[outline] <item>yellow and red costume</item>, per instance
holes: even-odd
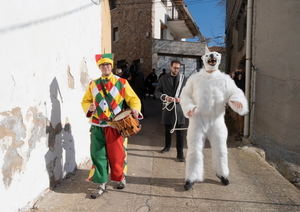
[[[124,145],[124,139],[115,128],[111,127],[111,119],[122,110],[124,101],[132,109],[139,111],[141,110],[141,104],[138,97],[130,86],[126,79],[121,78],[111,73],[109,76],[101,77],[90,82],[88,87],[83,97],[81,104],[86,116],[90,118],[91,128],[90,130],[91,134],[91,156],[93,163],[93,172],[89,178],[96,183],[104,183],[108,181],[108,163],[111,170],[111,180],[116,181],[121,181],[124,177],[125,158],[126,156]],[[108,58],[96,56],[96,61],[98,65],[105,63],[112,63]],[[94,103],[96,107],[96,111],[94,113],[90,113],[89,108],[92,103]]]

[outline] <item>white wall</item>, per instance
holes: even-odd
[[[161,37],[161,23],[165,24],[165,26],[167,22],[168,8],[169,8],[170,11],[171,2],[169,0],[168,5],[168,7],[167,7],[160,1],[162,0],[157,0],[155,1],[154,1],[152,10],[153,24],[152,23],[153,29],[153,38],[156,39],[160,39]],[[166,35],[164,38],[164,39],[173,40],[173,37],[168,29],[166,29]]]
[[[99,74],[94,59],[94,54],[100,51],[101,26],[100,19],[100,6],[84,0],[58,0],[46,1],[30,0],[24,1],[13,0],[0,2],[0,56],[1,60],[0,77],[0,202],[0,212],[9,212],[16,211],[27,204],[31,204],[35,198],[49,187],[49,183],[58,181],[69,172],[73,171],[75,167],[89,158],[89,125],[82,112],[80,102],[89,79],[95,77]]]
[[[253,63],[257,69],[256,75],[255,96],[255,107],[253,127],[253,142],[265,148],[268,157],[275,161],[285,160],[296,164],[300,167],[300,138],[299,134],[300,122],[300,77],[299,64],[298,60],[300,56],[299,49],[299,41],[300,27],[294,27],[300,25],[299,13],[300,11],[300,1],[288,1],[283,4],[281,0],[267,0],[265,1],[255,1],[254,7],[253,46]]]

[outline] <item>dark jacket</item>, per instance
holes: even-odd
[[[176,77],[175,82],[175,88],[174,86],[174,82],[173,78],[170,73],[163,75],[159,80],[157,88],[155,93],[156,97],[160,99],[161,95],[165,94],[171,97],[174,97],[178,86],[179,84],[180,77],[179,73]],[[173,125],[175,121],[175,110],[169,111],[165,109],[165,110],[162,111],[162,123],[166,125]],[[178,103],[176,103],[177,119],[177,124],[184,124],[185,122],[185,118],[182,111],[181,105]],[[184,78],[179,95],[179,99],[182,89],[186,82],[186,78]],[[169,104],[169,108],[171,108],[173,104]]]
[[[240,88],[244,93],[245,91],[245,73],[240,71],[236,71],[238,72],[235,72],[234,80],[238,88]]]
[[[133,89],[140,99],[145,97],[145,90],[144,75],[142,72],[138,71],[131,73],[131,79],[129,81],[130,84]]]

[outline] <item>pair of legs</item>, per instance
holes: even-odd
[[[179,130],[176,130],[176,140],[177,158],[180,159],[184,159],[183,149],[184,145],[183,140],[183,131]],[[161,150],[161,153],[170,151],[171,146],[171,139],[172,135],[171,135],[170,131],[173,127],[173,125],[165,125],[165,146],[163,150]],[[184,126],[180,124],[178,124],[177,123],[176,128],[181,128]]]
[[[105,127],[91,126],[91,145],[90,147],[91,157],[93,164],[93,172],[89,178],[95,183],[100,184],[100,189],[105,190],[105,185],[108,181],[109,175],[109,167],[110,169],[110,178],[112,181],[116,181],[120,183],[120,188],[125,188],[125,177],[124,173],[125,161],[125,155],[126,157],[123,138],[116,129],[109,127]]]
[[[187,144],[188,142],[187,156],[186,171],[185,176],[186,184],[191,184],[184,189],[189,190],[192,186],[194,182],[199,182],[203,181],[204,172],[203,161],[203,150],[206,137],[210,141],[212,152],[212,157],[213,167],[217,175],[221,180],[223,184],[229,184],[228,178],[229,172],[228,166],[227,139],[228,134],[226,126],[223,117],[213,121],[206,122],[197,117],[190,119],[187,135]]]

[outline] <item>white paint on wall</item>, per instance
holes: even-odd
[[[25,2],[17,0],[0,3],[0,56],[1,60],[0,95],[0,152],[0,197],[1,201],[0,212],[13,212],[29,203],[49,187],[49,179],[53,173],[54,180],[58,180],[69,172],[73,171],[75,167],[89,158],[89,124],[82,111],[80,103],[84,90],[80,80],[81,72],[87,70],[90,79],[98,77],[99,73],[94,60],[94,54],[100,52],[101,31],[100,6],[84,0],[55,0],[43,2],[35,0],[29,0]],[[51,135],[45,131],[49,129],[50,123],[54,129],[56,125],[61,127],[54,136],[52,149],[49,146]],[[74,80],[74,90],[68,86],[68,77],[67,73],[68,65]],[[13,155],[20,159],[15,165],[9,162]],[[7,130],[7,136],[1,136],[6,134],[2,130]],[[8,131],[12,133],[17,135],[10,135]]]
[[[167,24],[167,18],[171,13],[171,5],[172,7],[171,1],[168,1],[167,6],[165,5],[159,0],[160,1],[154,1],[152,10],[153,24],[153,38],[156,39],[161,39],[161,26],[162,24],[165,25]],[[174,39],[172,35],[171,34],[170,30],[166,29],[164,31],[165,35],[164,35],[163,39],[173,40]],[[175,15],[177,15],[177,12],[175,12]]]

